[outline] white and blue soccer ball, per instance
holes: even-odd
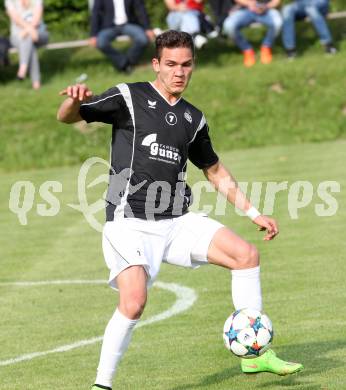
[[[225,347],[236,355],[236,356],[244,358],[254,358],[259,356],[265,352],[269,347],[273,339],[273,329],[271,321],[267,315],[256,310],[248,309],[244,309],[238,310],[231,314],[224,323],[223,336]]]

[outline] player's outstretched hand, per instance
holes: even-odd
[[[274,219],[268,217],[263,215],[259,215],[253,222],[259,226],[259,230],[262,231],[267,231],[266,236],[265,234],[264,240],[268,241],[274,239],[276,235],[278,235],[279,231],[277,223]]]
[[[68,86],[65,90],[60,91],[59,95],[66,95],[76,101],[78,101],[83,102],[88,100],[93,95],[92,91],[88,88],[86,84],[74,84],[76,85],[72,85]]]

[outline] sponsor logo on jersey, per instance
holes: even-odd
[[[157,101],[152,101],[148,100],[148,108],[152,109],[156,109],[156,107]]]
[[[192,117],[190,112],[189,111],[185,111],[184,116],[184,117],[191,125],[192,121]]]
[[[172,112],[168,112],[165,117],[166,122],[170,125],[175,125],[177,122],[177,118],[176,114]]]
[[[153,133],[146,136],[142,141],[142,145],[149,147],[150,159],[164,162],[174,164],[180,163],[181,159],[181,156],[179,152],[179,149],[173,146],[162,144],[157,142],[157,134]]]

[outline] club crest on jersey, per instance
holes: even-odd
[[[170,125],[175,125],[177,122],[177,118],[176,114],[172,112],[168,112],[165,117],[166,122]]]
[[[152,109],[156,109],[156,107],[157,101],[152,101],[148,100],[148,108]]]
[[[191,125],[192,121],[192,117],[190,112],[189,111],[185,111],[184,116],[184,117]]]
[[[149,147],[150,155],[149,159],[160,161],[171,164],[176,164],[181,162],[181,156],[179,152],[179,149],[173,146],[161,144],[157,142],[157,134],[153,133],[146,136],[142,141],[142,145]]]

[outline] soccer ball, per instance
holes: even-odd
[[[242,309],[236,311],[229,316],[225,322],[223,332],[223,336],[225,347],[236,355],[236,356],[244,358],[252,358],[260,356],[262,354],[268,349],[273,338],[273,329],[272,324],[268,316],[256,310],[248,309]]]

